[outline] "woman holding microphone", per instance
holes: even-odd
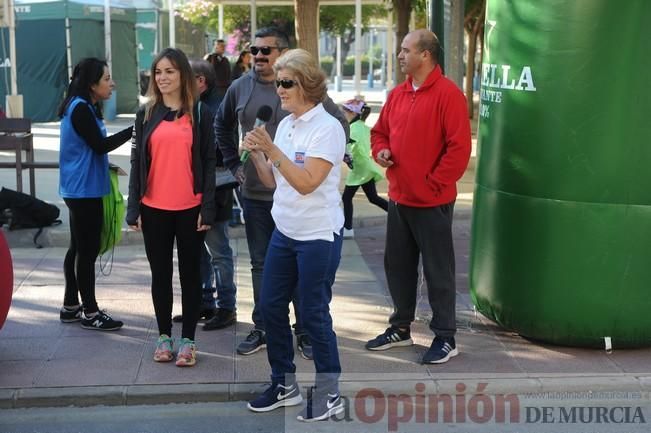
[[[263,125],[246,134],[243,145],[249,151],[260,178],[267,186],[276,188],[271,212],[276,225],[266,255],[261,296],[261,310],[267,329],[267,352],[271,370],[272,385],[259,397],[248,403],[248,409],[257,412],[266,412],[282,406],[299,405],[303,400],[295,378],[294,352],[288,312],[294,288],[300,292],[299,310],[305,319],[304,327],[312,342],[316,376],[314,391],[304,410],[297,416],[300,421],[324,420],[344,410],[338,391],[338,379],[341,371],[336,338],[329,309],[336,272],[341,257],[343,217],[338,189],[346,139],[342,124],[325,111],[321,102],[326,97],[326,79],[314,58],[304,49],[287,50],[275,63],[277,93],[283,109],[291,113],[280,122],[273,142]]]

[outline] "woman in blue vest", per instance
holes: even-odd
[[[108,153],[129,140],[133,127],[127,128],[107,138],[101,110],[102,102],[110,98],[114,85],[106,62],[95,58],[82,59],[75,67],[65,99],[61,105],[58,114],[61,119],[60,130],[60,178],[59,192],[69,210],[71,240],[64,262],[65,294],[63,307],[60,311],[60,321],[66,323],[81,322],[81,328],[104,331],[119,330],[124,323],[114,319],[98,308],[95,295],[95,263],[100,247],[100,237],[103,221],[103,210],[102,197],[110,192],[109,182]]]

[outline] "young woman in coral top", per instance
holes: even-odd
[[[172,286],[174,241],[176,241],[182,294],[183,322],[176,360],[176,366],[193,366],[196,362],[195,330],[199,318],[201,302],[200,257],[204,236],[215,216],[214,200],[215,184],[215,152],[212,128],[212,119],[208,107],[199,105],[195,78],[187,58],[180,49],[167,48],[156,57],[151,68],[151,80],[148,91],[149,101],[136,115],[135,140],[132,147],[127,223],[136,230],[142,230],[152,275],[152,296],[159,332],[154,358],[158,363],[172,361],[174,346],[171,336],[173,295]]]

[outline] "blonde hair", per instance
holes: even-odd
[[[315,103],[321,102],[325,99],[327,90],[326,75],[320,68],[315,58],[308,51],[301,49],[292,49],[287,51],[279,57],[273,65],[273,69],[276,73],[280,70],[286,70],[291,72],[303,92],[305,99]]]
[[[149,120],[155,106],[163,103],[162,95],[157,85],[155,80],[157,64],[164,58],[167,58],[174,67],[180,71],[181,108],[183,112],[189,115],[191,124],[193,124],[194,104],[197,99],[198,92],[194,73],[191,67],[187,57],[181,49],[171,48],[166,48],[159,53],[153,61],[151,67],[151,77],[147,93],[148,101],[145,108],[145,120]]]

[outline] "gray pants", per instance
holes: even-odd
[[[439,337],[453,337],[456,331],[456,323],[455,310],[456,306],[455,263],[452,235],[452,225],[454,202],[435,207],[421,208],[406,206],[390,201],[389,205],[384,263],[389,290],[394,304],[394,311],[389,320],[392,325],[403,328],[409,327],[414,319],[417,299],[419,258],[422,254],[423,269],[428,291],[428,299],[433,315],[429,328]]]

